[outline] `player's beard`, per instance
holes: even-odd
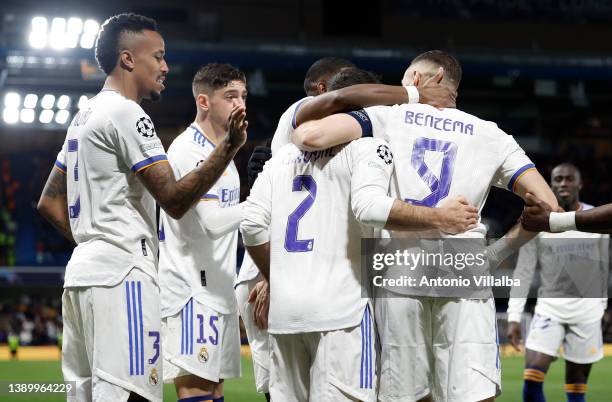
[[[162,93],[155,90],[153,90],[150,92],[149,99],[153,102],[157,102],[161,101],[162,97]]]

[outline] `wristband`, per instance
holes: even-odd
[[[418,90],[415,86],[412,85],[408,86],[403,87],[406,89],[408,96],[408,103],[411,104],[415,103],[419,103],[419,92]]]
[[[570,230],[577,230],[575,220],[575,211],[570,212],[562,212],[564,213],[551,212],[549,218],[549,226],[551,232],[562,232]]]

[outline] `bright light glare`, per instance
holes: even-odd
[[[43,110],[40,115],[39,117],[39,121],[44,124],[50,123],[52,121],[54,114],[55,113],[51,110]]]
[[[35,94],[27,94],[24,99],[24,107],[27,108],[34,109],[36,106],[38,100],[38,96]]]
[[[48,23],[47,18],[38,16],[40,17],[36,17],[32,18],[32,32],[35,33],[40,33],[45,34],[47,33],[47,29]]]
[[[79,18],[74,17],[68,19],[67,27],[67,31],[70,33],[79,34],[81,33],[83,27],[83,23],[81,19]]]
[[[3,112],[3,118],[4,122],[10,124],[14,124],[18,122],[19,118],[19,112],[17,109],[11,108],[5,108]]]
[[[20,113],[20,118],[23,123],[31,123],[34,121],[35,113],[33,109],[22,109]]]
[[[79,18],[75,17],[68,19],[67,28],[67,32],[65,38],[65,46],[69,48],[75,48],[79,42],[79,36],[81,32],[83,27],[83,21]]]
[[[67,95],[61,95],[58,99],[57,103],[57,107],[60,109],[67,109],[67,108],[70,103],[70,97]]]
[[[99,30],[99,24],[96,20],[89,19],[85,21],[83,30],[85,35],[86,34],[93,35],[93,36],[97,35],[97,34]]]
[[[88,99],[86,95],[81,95],[78,102],[78,109],[80,110],[84,108],[86,106]]]
[[[66,110],[61,110],[59,111],[58,111],[55,117],[55,122],[62,125],[66,123],[69,117],[69,112]]]
[[[41,101],[41,106],[45,109],[52,109],[55,102],[55,96],[50,94],[45,94],[47,95],[44,95]]]
[[[49,41],[52,48],[60,50],[66,47],[66,19],[60,17],[52,18],[51,31]]]
[[[43,33],[31,32],[29,36],[29,43],[31,47],[37,49],[41,49],[45,47],[47,43],[47,34]]]
[[[7,108],[11,108],[15,109],[19,108],[20,104],[21,98],[19,94],[15,92],[9,92],[5,94],[4,101],[4,106]]]
[[[96,36],[96,35],[87,34],[83,34],[80,41],[80,46],[85,49],[89,49],[93,48],[95,42]]]

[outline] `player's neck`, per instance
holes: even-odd
[[[106,78],[103,89],[116,91],[123,96],[139,104],[141,100],[138,96],[138,92],[133,84],[127,80],[123,79],[120,75],[119,77],[111,75]]]
[[[196,116],[196,120],[195,121],[199,127],[205,132],[203,133],[213,144],[218,145],[225,136],[225,131],[222,127],[214,125],[210,119],[200,118],[200,116]]]
[[[571,207],[570,211],[578,211],[582,209],[582,206],[579,200],[577,199],[573,204]]]

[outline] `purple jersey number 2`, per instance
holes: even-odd
[[[289,252],[308,252],[312,251],[314,244],[314,239],[309,239],[301,240],[297,238],[298,234],[298,226],[300,220],[312,206],[315,200],[317,191],[317,186],[312,176],[308,175],[299,175],[294,178],[292,186],[292,191],[302,191],[304,188],[309,194],[288,217],[285,240],[285,249]]]
[[[435,207],[439,201],[448,196],[451,184],[457,150],[457,145],[452,142],[422,137],[419,137],[414,143],[411,161],[412,166],[432,192],[421,200],[409,199],[404,200],[414,205],[431,207]],[[425,155],[426,151],[439,152],[443,153],[442,163],[439,178],[435,176],[428,166],[425,161]]]

